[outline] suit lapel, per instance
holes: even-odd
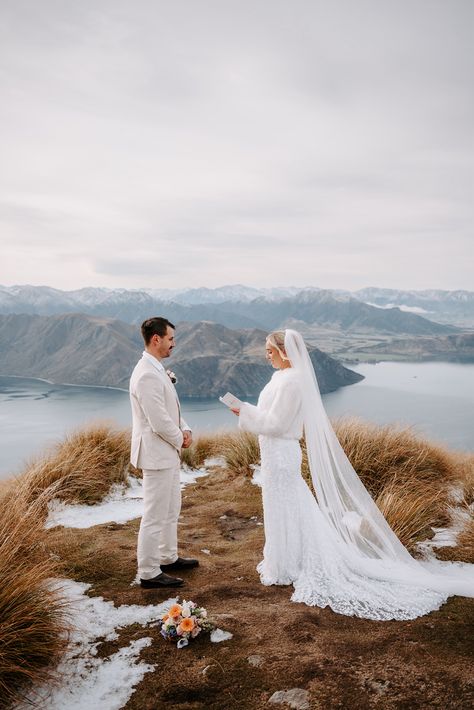
[[[175,398],[178,407],[179,417],[181,421],[180,404],[179,399],[175,388],[168,375],[165,370],[155,366],[147,357],[143,357],[144,362],[155,372],[157,376],[162,378],[165,382],[165,386],[170,390],[171,390]]]

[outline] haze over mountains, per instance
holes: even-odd
[[[47,315],[75,312],[115,318],[131,323],[138,323],[151,314],[164,313],[173,321],[193,321],[210,320],[232,328],[253,328],[272,329],[284,326],[289,320],[339,329],[349,332],[373,332],[397,335],[435,335],[456,332],[452,324],[474,324],[474,293],[465,291],[449,292],[407,292],[382,289],[368,289],[353,294],[312,288],[304,289],[283,288],[267,289],[254,289],[242,286],[228,286],[216,289],[187,289],[176,291],[153,289],[136,290],[89,288],[66,292],[47,287],[25,286],[0,287],[0,314],[25,313]],[[433,320],[427,318],[433,314],[437,316]]]
[[[113,319],[79,314],[44,316],[25,314],[0,316],[0,374],[7,376],[39,377],[58,383],[120,387],[127,388],[131,372],[143,349],[142,339],[136,326]],[[265,361],[265,331],[253,330],[232,330],[215,323],[178,323],[178,344],[170,359],[165,362],[178,376],[177,390],[182,397],[216,397],[228,390],[241,397],[255,397],[271,377],[272,369]],[[361,377],[315,347],[310,352],[322,393],[359,381]]]

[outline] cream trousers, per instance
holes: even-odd
[[[151,579],[161,573],[160,564],[168,564],[174,562],[178,556],[177,526],[181,505],[180,470],[178,466],[173,468],[154,470],[143,469],[144,511],[139,530],[137,552],[138,574],[141,579]]]

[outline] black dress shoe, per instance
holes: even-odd
[[[181,570],[191,569],[200,565],[197,559],[188,558],[184,558],[178,557],[177,560],[172,563],[168,564],[161,564],[160,566],[163,571]]]
[[[150,579],[140,579],[140,583],[142,588],[153,589],[165,587],[177,587],[182,586],[184,582],[181,578],[171,576],[164,573],[162,573]]]

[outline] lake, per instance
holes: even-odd
[[[356,416],[378,423],[396,423],[412,425],[420,434],[459,450],[474,451],[474,365],[450,363],[413,363],[384,362],[375,364],[362,364],[351,367],[365,376],[363,381],[328,394],[323,397],[329,416]],[[120,426],[130,426],[131,422],[128,393],[120,389],[56,385],[40,380],[25,378],[0,377],[0,478],[19,472],[26,461],[49,445],[61,440],[67,432],[95,421],[107,421]],[[235,428],[238,420],[217,400],[182,400],[183,415],[196,432]]]

